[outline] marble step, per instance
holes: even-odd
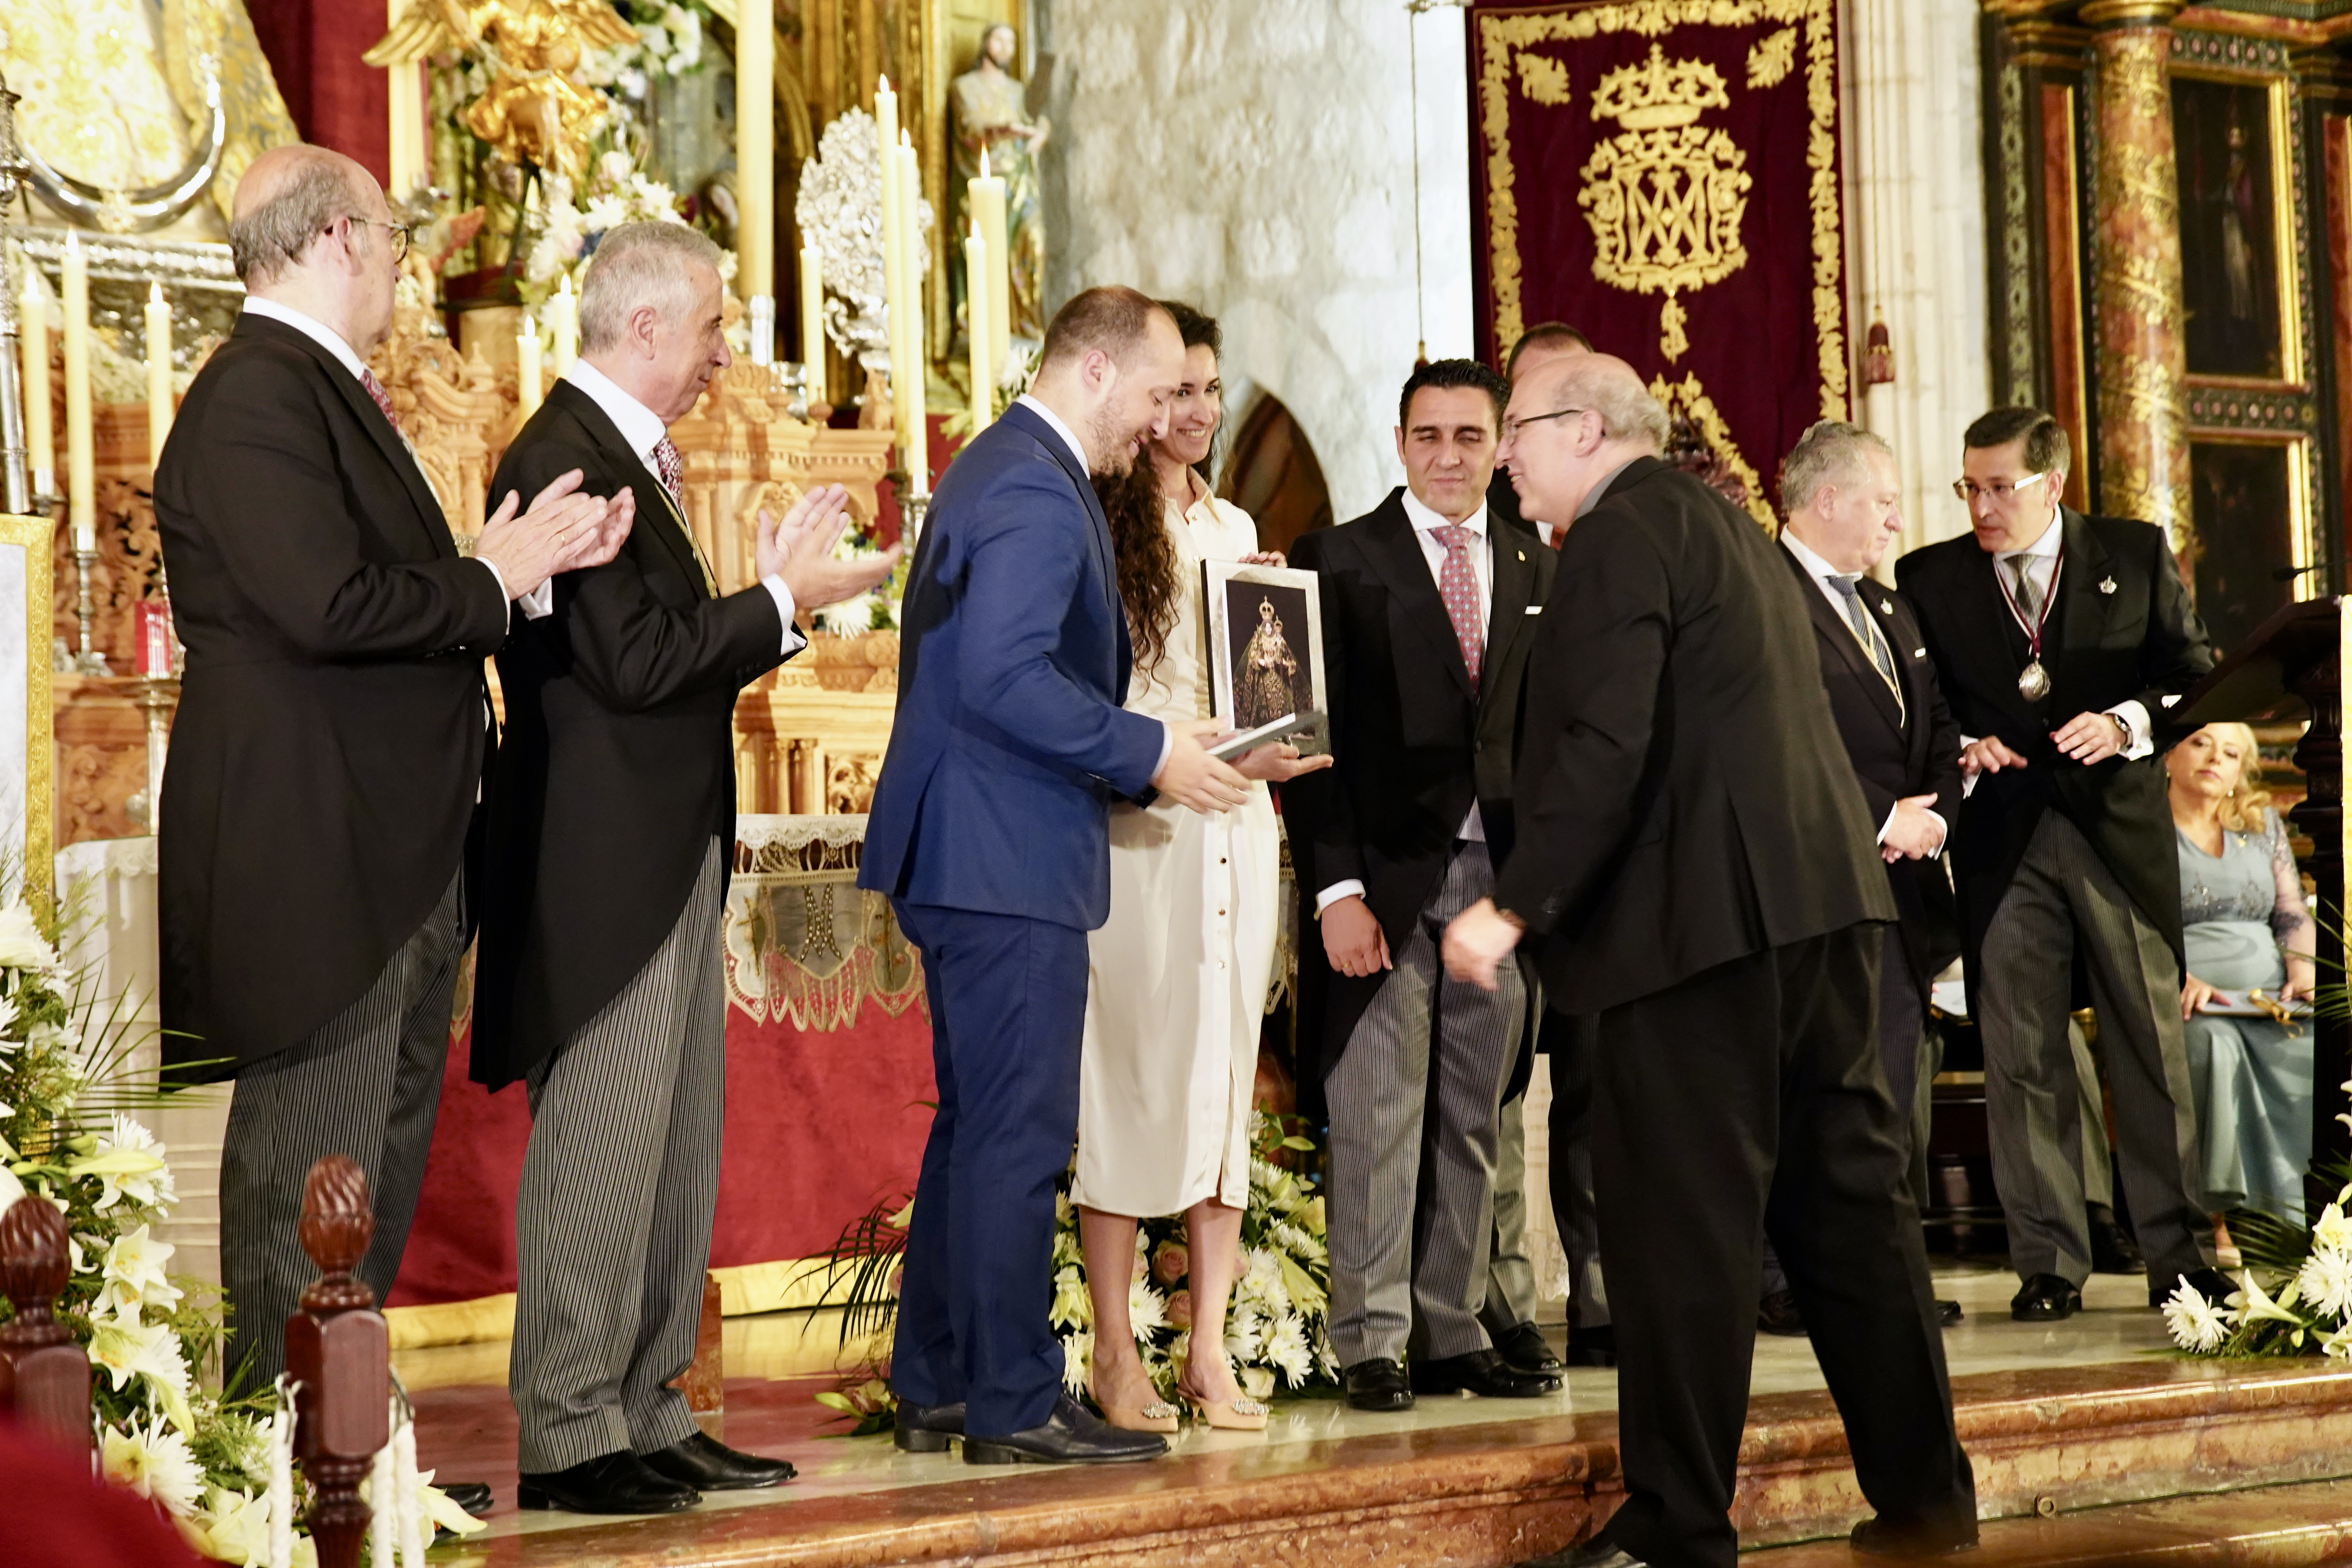
[[[497,1536],[473,1545],[473,1561],[494,1565],[593,1562],[609,1568],[724,1563],[730,1568],[867,1568],[892,1563],[1116,1564],[1122,1568],[1261,1568],[1265,1564],[1412,1564],[1413,1568],[1507,1568],[1585,1538],[1619,1500],[1615,1416],[1609,1412],[1443,1426],[1318,1442],[1190,1450],[1150,1465],[1092,1468],[971,1469],[968,1478],[835,1496],[743,1495],[681,1517]],[[1989,1520],[2352,1475],[2352,1369],[2324,1362],[2226,1363],[2152,1357],[2127,1363],[1980,1374],[1955,1380],[1956,1411]],[[1737,1510],[1744,1541],[1751,1547],[1841,1537],[1866,1511],[1854,1486],[1842,1428],[1824,1393],[1761,1395],[1752,1402]]]
[[[2352,1560],[2352,1481],[2329,1481],[2115,1505],[2074,1514],[1987,1521],[1979,1550],[1959,1560],[1969,1568],[2293,1568]],[[1854,1568],[1870,1563],[1839,1542],[1818,1542],[1759,1551],[1743,1558],[1744,1568]]]

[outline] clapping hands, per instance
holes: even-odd
[[[780,521],[764,509],[758,514],[754,564],[761,578],[781,576],[797,608],[813,609],[844,601],[871,590],[891,575],[903,547],[896,545],[877,556],[852,561],[836,560],[832,553],[849,522],[847,490],[834,483],[811,490],[793,504]]]
[[[519,516],[520,491],[509,491],[478,534],[473,553],[495,568],[510,599],[527,598],[555,574],[611,561],[626,539],[634,521],[634,495],[625,489],[610,500],[577,492],[583,475],[575,468],[551,482]]]

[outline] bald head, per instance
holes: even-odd
[[[1588,353],[1567,356],[1525,370],[1513,390],[1498,459],[1508,469],[1525,517],[1563,530],[1572,522],[1593,487],[1632,458],[1657,454],[1670,430],[1667,416],[1627,363],[1612,355]]]
[[[255,159],[238,182],[228,232],[235,268],[250,294],[288,306],[332,329],[362,357],[381,341],[390,323],[397,274],[398,250],[389,207],[378,184],[359,163],[325,148],[299,144],[271,149]]]

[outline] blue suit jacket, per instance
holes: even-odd
[[[902,655],[894,728],[870,811],[859,884],[912,902],[1038,919],[1087,930],[1103,924],[1108,906],[1108,807],[1112,799],[1145,795],[1162,752],[1164,726],[1122,709],[1132,658],[1108,526],[1082,462],[1044,420],[1018,405],[965,447],[944,473],[919,544],[902,611]]]

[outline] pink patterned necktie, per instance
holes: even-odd
[[[657,442],[652,450],[659,479],[674,502],[682,504],[681,484],[682,480],[682,456],[673,441],[665,435]]]
[[[1439,580],[1440,594],[1457,636],[1474,694],[1478,690],[1483,650],[1483,634],[1477,581],[1469,553],[1471,546],[1480,536],[1463,525],[1444,525],[1432,531],[1432,536],[1447,551]]]
[[[364,388],[396,433],[401,431],[400,423],[387,392],[370,369],[362,367],[361,378]]]

